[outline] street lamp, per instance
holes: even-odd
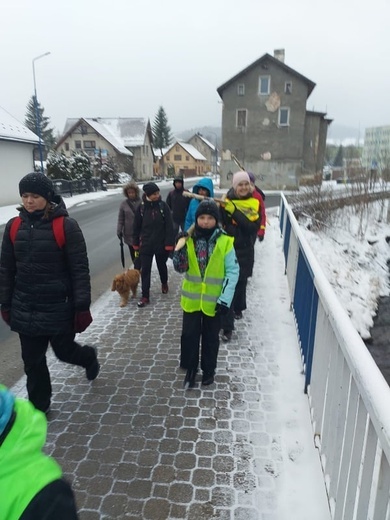
[[[38,104],[36,84],[35,71],[35,61],[44,57],[51,54],[50,51],[36,57],[32,61],[33,74],[34,90],[34,101],[36,121],[36,130],[38,135],[39,141],[39,149],[41,169],[41,173],[44,173],[43,165],[42,140],[41,133],[40,114],[39,116]]]

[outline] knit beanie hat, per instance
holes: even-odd
[[[196,210],[195,217],[196,221],[197,219],[200,215],[206,214],[210,215],[215,218],[215,219],[218,224],[219,216],[219,212],[217,204],[212,200],[210,199],[205,199],[207,200],[202,200],[199,204],[197,209]]]
[[[51,180],[45,175],[41,173],[37,172],[33,172],[24,176],[19,183],[19,192],[21,197],[23,193],[33,193],[41,196],[47,200],[47,201],[51,201],[54,195],[54,186]]]
[[[248,172],[248,175],[251,183],[254,184],[255,184],[255,177],[253,173],[252,172]]]
[[[14,408],[15,397],[13,395],[10,391],[3,387],[4,388],[0,388],[0,437],[5,429],[12,415]]]
[[[245,171],[238,171],[240,172],[236,172],[233,176],[232,184],[234,189],[236,189],[236,188],[240,182],[247,181],[249,184],[250,180],[248,173]]]
[[[159,192],[160,190],[156,183],[150,182],[149,182],[145,184],[144,183],[143,190],[147,197],[148,197],[156,192]]]
[[[183,177],[179,176],[176,176],[173,181],[173,185],[176,187],[177,186],[175,186],[176,182],[180,182],[182,185],[182,186],[184,185],[184,181]]]

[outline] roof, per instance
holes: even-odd
[[[39,137],[0,106],[0,140],[5,140],[35,144],[39,143]]]
[[[58,144],[61,144],[78,125],[82,120],[89,125],[100,135],[105,139],[121,153],[131,155],[131,153],[128,149],[145,145],[146,134],[149,134],[149,141],[152,142],[152,133],[149,120],[145,118],[129,118],[125,117],[107,118],[95,117],[97,118],[82,118],[78,119],[72,118],[68,118],[65,125],[64,134],[61,138]]]
[[[195,159],[198,160],[207,161],[207,159],[192,145],[188,143],[180,141],[177,141],[171,145],[166,151],[164,155],[170,151],[172,150],[172,149],[175,145],[179,145],[188,153]]]
[[[189,141],[195,137],[197,137],[201,139],[212,151],[214,151],[216,150],[216,146],[206,139],[202,134],[198,133],[195,133],[189,140]]]
[[[217,91],[221,98],[224,90],[232,83],[251,70],[259,65],[263,63],[264,64],[268,61],[270,61],[284,70],[288,73],[294,75],[300,79],[308,85],[308,98],[314,88],[316,84],[281,61],[266,53],[260,58],[254,62],[230,79],[218,88],[217,87]]]

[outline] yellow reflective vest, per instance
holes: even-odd
[[[212,254],[206,268],[203,281],[202,279],[196,255],[193,238],[191,238],[187,241],[188,267],[182,284],[181,303],[182,309],[186,312],[192,312],[201,311],[205,314],[212,317],[215,316],[215,309],[217,301],[222,291],[223,283],[225,276],[225,256],[233,248],[234,238],[223,234],[218,237]]]

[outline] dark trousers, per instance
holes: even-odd
[[[161,282],[161,284],[166,284],[168,280],[168,272],[166,262],[167,264],[168,255],[165,251],[164,253],[154,254],[147,254],[141,253],[139,258],[140,258],[141,269],[142,289],[142,296],[148,298],[150,294],[151,274],[153,256],[155,256],[158,270]]]
[[[75,334],[72,332],[67,334],[47,336],[39,336],[33,337],[22,334],[19,334],[24,365],[24,370],[27,377],[27,390],[29,399],[38,410],[45,411],[50,405],[52,390],[49,371],[47,365],[46,353],[50,341],[50,343],[57,358],[62,361],[68,363],[86,368],[95,360],[95,352],[93,348],[89,346],[82,346],[74,341]]]
[[[184,221],[179,223],[173,221],[173,226],[174,236],[176,237],[179,232],[184,230]]]
[[[63,479],[59,479],[52,482],[44,487],[31,501],[21,516],[19,520],[35,520],[39,519],[50,520],[78,520],[78,516],[76,508],[75,498],[72,490],[68,482]]]
[[[247,308],[246,301],[247,278],[238,281],[236,286],[234,295],[231,306],[228,313],[222,317],[221,322],[221,328],[226,332],[234,330],[234,313],[239,313]]]
[[[201,368],[204,373],[214,374],[216,367],[219,348],[219,341],[220,319],[219,315],[212,317],[206,315],[201,311],[190,313],[183,311],[183,320],[181,340],[181,354],[180,367],[194,370],[198,369],[199,361],[199,350],[201,342]]]
[[[131,258],[133,263],[134,269],[136,269],[140,270],[141,266],[140,264],[141,264],[139,256],[137,258],[135,250],[132,245],[128,245]]]

